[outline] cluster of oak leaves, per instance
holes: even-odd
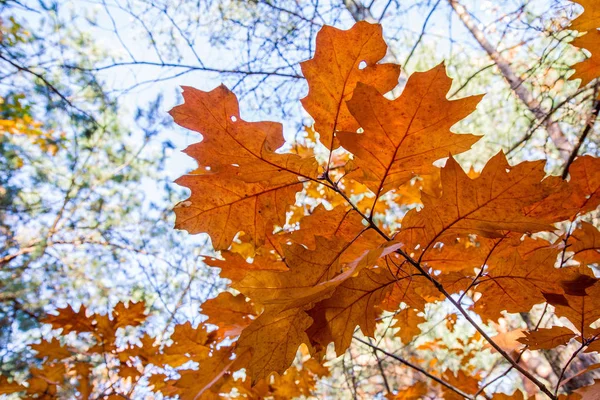
[[[333,341],[337,355],[345,353],[358,326],[365,336],[373,336],[378,316],[394,312],[403,342],[419,333],[420,313],[428,303],[442,301],[449,295],[466,292],[476,300],[470,309],[486,321],[499,319],[503,313],[528,312],[534,305],[546,302],[554,307],[556,315],[568,318],[574,328],[556,327],[528,332],[519,340],[531,350],[548,349],[576,340],[587,346],[585,352],[600,351],[600,330],[591,327],[600,317],[600,284],[588,265],[600,262],[600,231],[580,218],[600,205],[600,158],[579,156],[570,167],[568,180],[544,174],[544,161],[524,162],[511,167],[502,152],[490,159],[480,173],[465,173],[451,155],[467,151],[479,136],[452,133],[449,128],[473,112],[481,95],[450,101],[445,98],[451,84],[443,65],[411,76],[399,98],[391,100],[383,96],[398,84],[399,65],[378,63],[388,51],[379,26],[360,21],[347,32],[325,26],[318,35],[315,57],[301,64],[310,91],[301,103],[315,121],[308,133],[330,152],[315,156],[313,145],[297,146],[286,153],[281,124],[270,122],[246,122],[240,118],[236,96],[223,85],[209,92],[184,88],[184,103],[170,112],[179,125],[201,133],[203,140],[185,151],[199,163],[198,169],[177,181],[192,191],[189,199],[176,206],[176,227],[192,233],[207,233],[221,256],[205,262],[218,268],[238,294],[224,292],[200,306],[208,321],[194,328],[190,323],[176,326],[168,341],[131,332],[145,322],[144,303],[117,304],[110,315],[88,314],[83,306],[76,313],[69,305],[43,320],[63,335],[31,346],[43,362],[22,384],[2,376],[0,394],[17,393],[31,398],[80,397],[124,398],[130,396],[142,379],[151,390],[184,399],[212,399],[227,394],[251,398],[309,396],[318,378],[329,374],[322,362],[327,346]],[[595,49],[600,45],[596,5],[573,22],[572,28],[586,33],[572,44],[588,49],[593,56],[574,67],[583,85],[600,75]],[[107,374],[111,384],[95,388],[95,373]],[[407,390],[424,396],[428,389],[420,384]],[[65,336],[81,338],[77,345],[65,345]],[[442,169],[433,162],[450,156]],[[95,372],[99,359],[105,366]]]

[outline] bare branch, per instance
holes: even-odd
[[[544,124],[552,141],[560,153],[562,159],[566,161],[573,150],[573,146],[568,140],[558,124],[558,122],[546,118],[546,112],[542,109],[540,104],[523,84],[525,82],[514,73],[509,63],[492,45],[487,39],[482,31],[478,28],[465,7],[456,0],[447,0],[457,15],[478,43],[483,48],[499,69],[512,90],[534,115],[537,120],[544,121]]]

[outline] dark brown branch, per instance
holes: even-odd
[[[500,347],[468,313],[457,300],[455,300],[436,279],[421,266],[420,262],[415,260],[403,250],[399,249],[395,252],[400,255],[410,264],[415,268],[428,280],[433,284],[436,288],[465,318],[499,354],[507,360],[512,366],[533,383],[550,398],[555,400],[556,398],[548,388],[528,371],[517,363],[505,350]],[[335,191],[343,197],[350,206],[361,215],[378,234],[388,241],[392,239],[374,223],[371,218],[362,213],[358,208],[340,188],[330,178],[326,173],[323,179],[328,182]]]
[[[93,122],[97,125],[95,118],[94,118],[86,112],[77,107],[51,83],[42,75],[26,67],[20,65],[16,63],[12,60],[6,57],[0,52],[0,59],[5,61],[18,70],[29,74],[41,80],[44,85],[51,91],[54,93],[64,102],[71,108],[81,113],[87,117]]]
[[[379,356],[376,349],[373,346],[372,350],[377,362],[378,368],[382,377],[384,384],[387,393],[390,394],[392,393],[384,370],[382,361]],[[371,338],[368,338],[370,343],[372,344]]]
[[[475,39],[494,62],[513,91],[535,117],[538,121],[545,121],[544,124],[551,139],[560,153],[562,159],[566,161],[572,151],[573,147],[560,128],[557,122],[546,118],[547,113],[543,111],[540,104],[523,84],[523,80],[515,74],[508,62],[487,39],[484,34],[477,26],[464,6],[460,4],[457,0],[447,0],[459,18]]]
[[[438,0],[434,5],[428,14],[423,24],[422,29],[418,38],[411,50],[402,67],[405,68],[412,57],[418,46],[424,37],[427,26],[428,23],[432,15],[437,8],[441,0]]]
[[[440,378],[428,372],[419,366],[415,365],[395,354],[391,353],[357,337],[353,335],[353,339],[359,342],[368,346],[374,350],[382,353],[417,371],[438,383],[449,389],[453,391],[459,395],[467,399],[472,399],[474,398]]]
[[[595,104],[591,114],[587,119],[585,127],[581,135],[577,144],[569,156],[564,168],[562,175],[562,178],[565,179],[568,175],[570,166],[573,162],[577,156],[581,148],[587,137],[592,130],[595,123],[600,112],[600,100],[595,100]]]

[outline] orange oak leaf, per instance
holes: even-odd
[[[13,380],[14,381],[9,381],[7,377],[2,375],[0,375],[0,395],[3,395],[16,393],[24,391],[27,389],[26,387]]]
[[[428,388],[426,383],[420,381],[409,387],[401,389],[395,394],[387,394],[386,397],[389,400],[419,400],[425,397],[428,392]]]
[[[252,262],[248,262],[245,258],[238,254],[231,251],[224,250],[220,252],[223,260],[211,257],[207,257],[203,260],[207,265],[221,269],[221,277],[229,279],[233,282],[237,282],[243,279],[247,273],[254,271],[287,271],[286,265],[274,256],[268,255],[259,255],[253,258]]]
[[[528,207],[527,208],[527,214],[532,217],[538,218],[552,222],[557,222],[565,220],[570,220],[578,216],[594,210],[600,205],[600,159],[589,156],[582,156],[577,157],[569,169],[569,179],[568,183],[560,180],[558,177],[548,177],[544,180],[548,188],[553,186],[552,193],[544,199]]]
[[[510,354],[514,354],[515,356],[519,353],[516,352],[518,349],[523,347],[520,342],[519,339],[524,336],[524,331],[520,329],[516,329],[500,333],[492,337],[492,340],[497,344],[505,351]],[[490,345],[486,343],[483,348],[490,349],[492,353],[497,351]]]
[[[591,264],[595,263],[600,264],[600,231],[593,225],[587,222],[583,221],[581,223],[581,228],[576,229],[572,234],[568,236],[566,243],[568,252],[573,252],[572,257],[578,262],[584,264]]]
[[[61,360],[70,357],[72,354],[67,348],[62,345],[58,339],[53,338],[49,341],[43,339],[41,343],[31,345],[30,347],[37,352],[37,358],[43,358],[47,357],[48,361]]]
[[[573,20],[571,22],[569,29],[577,30],[581,32],[585,32],[594,30],[600,27],[600,8],[599,10],[600,3],[596,0],[570,0],[573,2],[578,4],[584,8],[583,13]]]
[[[286,261],[291,266],[288,272],[276,272],[266,271],[250,273],[234,287],[258,303],[265,306],[265,312],[244,329],[238,341],[239,349],[252,348],[250,362],[253,380],[268,377],[268,368],[276,366],[275,372],[281,373],[289,367],[295,351],[301,343],[311,345],[309,338],[305,332],[312,322],[312,318],[304,311],[311,309],[315,303],[330,297],[342,285],[360,271],[368,268],[400,247],[398,243],[389,243],[384,246],[367,252],[353,262],[342,268],[339,263],[340,255],[348,245],[339,239],[332,241],[316,237],[316,250],[308,250],[302,246],[293,244],[286,253]],[[292,332],[292,342],[288,336],[272,333],[276,327]],[[271,335],[269,340],[264,339],[264,335]],[[285,352],[278,351],[284,345]],[[298,331],[303,326],[303,332]]]
[[[56,315],[49,315],[41,321],[45,323],[51,324],[53,329],[62,329],[63,334],[67,334],[71,332],[81,333],[84,332],[90,332],[95,329],[93,320],[86,315],[86,308],[82,305],[77,313],[69,304],[67,307],[57,310],[58,314]]]
[[[299,308],[295,308],[280,312],[266,312],[261,315],[250,325],[244,329],[237,342],[237,352],[243,353],[247,351],[251,351],[251,357],[247,367],[247,372],[251,378],[253,384],[259,380],[267,377],[274,372],[281,374],[290,366],[300,345],[304,343],[310,346],[310,341],[305,331],[312,324],[312,318]]]
[[[454,387],[459,389],[466,393],[473,393],[478,391],[479,385],[479,380],[474,376],[467,375],[463,370],[460,370],[456,373],[452,373],[449,369],[443,374],[443,378]],[[464,399],[464,397],[444,386],[442,386],[442,391],[444,394],[444,399],[451,400],[455,400]]]
[[[339,260],[340,256],[348,245],[340,240],[328,240],[321,237],[316,237],[316,250],[309,250],[298,244],[293,244],[285,249],[285,259],[290,268],[289,271],[282,272],[276,271],[262,271],[248,272],[240,282],[234,284],[233,287],[257,303],[267,306],[275,306],[283,310],[300,307],[304,308],[314,302],[331,295],[333,290],[346,279],[356,272],[356,266],[343,272]]]
[[[584,60],[573,65],[575,72],[569,79],[581,79],[581,83],[580,86],[584,86],[600,76],[600,43],[600,31],[595,29],[582,36],[575,38],[571,43],[573,46],[584,49],[590,53],[590,56]]]
[[[229,292],[222,292],[217,297],[207,300],[201,305],[202,313],[208,316],[208,323],[218,326],[218,334],[221,338],[238,336],[242,331],[252,320],[251,318],[257,314],[254,305],[250,302],[246,301],[246,297],[242,294],[234,295]]]
[[[394,274],[389,268],[379,268],[375,269],[363,269],[358,275],[347,280],[337,288],[331,298],[321,301],[307,313],[315,320],[308,332],[312,340],[321,345],[326,346],[333,341],[335,345],[336,354],[341,354],[349,347],[356,326],[360,326],[362,332],[367,336],[373,336],[377,317],[382,310],[381,306],[395,288],[400,296],[394,297],[394,301],[387,302],[397,308],[400,301],[406,300],[407,293],[412,294],[409,289],[415,278],[403,271],[398,271]]]
[[[585,86],[590,82],[600,76],[600,62],[597,60],[600,55],[600,48],[599,44],[600,38],[600,31],[597,30],[600,28],[600,11],[599,13],[600,3],[596,0],[570,0],[584,7],[583,13],[573,20],[569,28],[584,33],[583,35],[576,38],[571,42],[572,45],[586,50],[591,54],[587,59],[574,65],[575,73],[568,79],[582,79],[580,86]]]
[[[600,380],[595,379],[593,384],[591,385],[576,389],[572,395],[578,396],[579,397],[569,397],[568,400],[594,400],[599,398],[600,394]]]
[[[449,130],[456,123],[472,113],[483,96],[476,96],[450,101],[445,98],[452,82],[445,72],[445,65],[441,64],[426,72],[418,72],[411,75],[400,97],[391,101],[382,96],[376,89],[361,83],[357,85],[352,98],[348,103],[348,108],[364,130],[361,134],[351,131],[344,131],[337,134],[340,143],[355,156],[354,161],[358,169],[348,176],[360,180],[379,196],[409,181],[413,176],[431,173],[437,168],[432,163],[439,159],[468,150],[480,137],[468,134],[456,135]]]
[[[595,210],[600,204],[600,158],[589,156],[579,156],[573,163],[569,169],[569,186],[571,189],[571,194],[567,200],[566,204],[570,204],[572,209],[576,209],[578,214],[583,214]]]
[[[588,281],[579,281],[580,283],[576,285],[569,285],[567,294],[563,294],[545,293],[544,295],[548,303],[554,306],[555,312],[558,316],[565,317],[571,322],[581,335],[585,337],[591,330],[590,325],[600,318],[600,285],[596,280],[592,283]]]
[[[331,237],[345,241],[347,244],[341,253],[339,261],[342,265],[355,260],[369,250],[376,248],[386,241],[372,229],[367,229],[368,225],[361,215],[355,209],[350,209],[346,206],[339,206],[328,212],[323,205],[318,205],[311,214],[305,217],[300,220],[300,228],[289,233],[288,239],[314,250],[316,243],[316,236]]]
[[[136,302],[138,303],[131,302],[126,306],[124,302],[119,302],[114,306],[112,313],[114,321],[114,330],[120,327],[131,326],[138,326],[144,322],[147,317],[145,313],[145,302]]]
[[[421,211],[411,210],[404,219],[402,229],[397,239],[402,241],[412,249],[420,244],[420,254],[424,253],[444,236],[459,236],[469,234],[477,234],[486,237],[501,237],[503,231],[524,232],[533,232],[552,230],[552,226],[539,217],[535,218],[528,215],[526,208],[545,198],[555,190],[554,185],[547,185],[542,180],[545,176],[543,161],[521,163],[514,166],[509,165],[503,153],[499,153],[489,161],[479,177],[471,179],[451,156],[441,172],[442,188],[442,195],[438,198],[422,193],[424,207]]]
[[[302,72],[307,80],[309,88],[308,96],[301,100],[305,109],[315,120],[315,130],[319,133],[321,143],[331,150],[337,147],[334,142],[335,133],[339,131],[354,131],[360,127],[349,111],[346,103],[352,96],[358,82],[370,85],[381,93],[385,93],[397,86],[400,66],[393,64],[376,64],[386,55],[387,47],[383,39],[381,26],[362,21],[355,24],[351,29],[344,31],[328,26],[323,27],[319,32],[316,39],[316,49],[314,58],[301,63]]]
[[[524,396],[522,391],[516,390],[513,394],[509,395],[502,393],[494,393],[492,397],[492,400],[523,400]]]
[[[524,331],[525,337],[517,339],[520,343],[527,345],[529,350],[551,349],[558,346],[567,344],[570,340],[576,336],[571,330],[565,327],[554,326],[554,327],[546,329],[547,328],[541,328],[535,331]]]
[[[65,379],[65,374],[66,370],[64,364],[56,363],[58,364],[45,364],[40,368],[31,368],[30,371],[31,376],[27,381],[28,385],[26,393],[32,395],[45,395],[51,398],[57,394],[58,386],[62,385]]]
[[[205,359],[212,349],[208,346],[213,342],[213,334],[208,332],[203,325],[198,325],[195,329],[189,321],[187,322],[176,326],[174,331],[170,338],[172,340],[172,344],[163,350],[166,355],[174,355],[172,356],[184,355],[190,360],[199,361]]]
[[[77,375],[78,383],[78,390],[81,394],[81,398],[84,400],[88,400],[93,390],[93,383],[91,382],[90,375],[92,367],[89,363],[83,362],[79,362],[75,364],[74,370]]]
[[[299,221],[300,228],[289,233],[289,238],[295,242],[300,243],[310,249],[314,249],[316,245],[316,236],[328,237],[333,235],[344,239],[349,242],[356,238],[356,233],[365,229],[362,218],[355,210],[343,205],[336,207],[332,210],[328,210],[320,203],[310,215],[306,216]]]
[[[417,326],[427,320],[424,317],[419,315],[419,311],[412,308],[405,308],[395,315],[394,318],[396,322],[393,327],[400,328],[395,336],[399,337],[402,341],[402,343],[407,344],[411,342],[413,338],[421,333],[421,329]]]
[[[489,267],[481,276],[476,283],[475,290],[481,294],[481,298],[476,302],[474,309],[485,319],[495,320],[501,316],[502,310],[512,313],[529,311],[533,305],[545,302],[544,293],[562,293],[561,281],[571,278],[573,271],[555,268],[556,260],[562,249],[543,240],[536,240],[526,237],[524,241],[513,242],[505,240],[495,247],[487,261]]]
[[[218,350],[210,357],[203,358],[200,362],[200,367],[196,370],[182,370],[178,371],[181,377],[176,380],[171,380],[158,386],[164,385],[161,389],[164,394],[171,393],[171,395],[176,394],[183,400],[205,400],[214,399],[219,397],[217,393],[220,384],[224,383],[223,379],[231,370],[235,369],[235,364],[240,362],[239,358],[234,358],[230,348],[226,347]]]
[[[247,122],[241,119],[237,99],[223,84],[208,93],[188,87],[184,88],[183,96],[185,103],[174,108],[171,113],[176,123],[184,127],[202,133],[203,141],[190,146],[184,151],[199,162],[199,169],[178,179],[177,183],[190,189],[191,197],[175,206],[177,228],[186,230],[191,233],[208,232],[215,249],[222,250],[227,248],[238,233],[242,231],[256,244],[263,245],[266,235],[272,231],[273,225],[284,226],[286,208],[295,202],[295,194],[302,189],[303,181],[317,178],[317,165],[314,158],[303,158],[294,154],[281,154],[274,152],[284,144],[281,124],[270,122]]]

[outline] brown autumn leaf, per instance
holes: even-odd
[[[513,394],[509,395],[502,393],[496,393],[492,396],[492,400],[523,400],[524,398],[523,392],[519,390],[518,390],[513,393]]]
[[[9,381],[7,377],[3,375],[0,375],[0,395],[3,395],[16,393],[21,392],[26,390],[26,387],[13,380]]]
[[[600,380],[595,379],[593,384],[588,386],[583,387],[576,390],[574,394],[580,397],[574,397],[568,399],[573,400],[577,399],[582,400],[595,400],[599,398],[600,394]]]
[[[573,252],[572,258],[576,261],[582,264],[587,264],[600,263],[600,231],[595,226],[582,220],[581,227],[575,230],[572,234],[568,236],[566,243],[568,252]]]
[[[412,248],[419,244],[421,255],[445,236],[460,236],[468,234],[477,234],[486,237],[502,237],[502,231],[525,232],[534,232],[552,230],[550,224],[542,219],[529,216],[525,207],[541,201],[556,189],[542,181],[545,176],[543,161],[521,163],[514,166],[509,165],[503,153],[500,152],[489,161],[478,178],[471,179],[451,156],[441,172],[442,196],[438,198],[422,193],[423,208],[419,213],[413,208],[404,219],[402,229],[399,234],[399,239]]]
[[[241,255],[228,250],[221,251],[222,260],[217,258],[207,257],[203,260],[207,265],[221,269],[221,277],[226,278],[234,282],[241,281],[247,273],[254,271],[286,271],[287,267],[278,257],[272,254],[266,254],[256,255],[250,263]]]
[[[576,31],[583,32],[592,31],[600,27],[600,10],[597,5],[599,5],[597,0],[569,0],[572,2],[578,4],[584,8],[583,12],[570,23],[569,29],[578,30]]]
[[[427,320],[424,317],[419,315],[419,311],[412,308],[405,308],[395,315],[393,319],[397,320],[393,326],[401,329],[394,335],[401,339],[402,343],[407,344],[411,342],[413,338],[421,333],[421,329],[417,326]]]
[[[590,53],[590,56],[585,60],[575,64],[573,67],[576,72],[568,79],[581,79],[580,86],[584,86],[593,80],[600,76],[600,63],[597,58],[600,54],[600,31],[597,30],[600,28],[600,5],[597,0],[570,0],[578,4],[584,8],[583,12],[578,17],[571,21],[570,29],[576,30],[584,34],[574,39],[571,43],[573,46],[584,49]]]
[[[80,307],[79,311],[75,312],[69,304],[67,307],[57,310],[58,314],[56,315],[49,315],[41,321],[45,323],[51,324],[53,329],[62,329],[63,334],[67,334],[71,332],[81,333],[84,332],[90,332],[95,329],[93,320],[86,315],[86,308],[83,306]]]
[[[237,343],[238,352],[243,353],[249,350],[252,354],[247,366],[247,371],[254,385],[260,379],[266,378],[274,372],[281,374],[291,365],[299,346],[303,344],[310,345],[310,340],[305,332],[312,322],[312,318],[299,308],[294,308],[281,312],[265,313],[260,316],[242,332]]]
[[[281,154],[274,152],[284,144],[281,124],[270,122],[247,122],[241,119],[237,99],[224,85],[208,92],[186,87],[183,93],[185,103],[174,108],[170,113],[177,124],[202,134],[203,140],[188,147],[184,152],[199,162],[198,169],[178,179],[177,183],[192,190],[190,198],[176,205],[176,228],[186,230],[191,233],[208,232],[215,249],[224,250],[230,245],[236,234],[243,231],[255,244],[262,245],[267,234],[272,231],[274,225],[284,226],[286,208],[295,202],[295,194],[302,189],[303,181],[317,178],[317,166],[314,158],[303,158],[294,154]]]
[[[180,378],[176,380],[167,381],[166,383],[159,383],[160,389],[166,395],[169,393],[178,395],[180,399],[184,400],[213,399],[218,397],[214,390],[218,391],[219,385],[223,383],[223,379],[240,359],[234,359],[230,348],[220,348],[210,357],[206,357],[200,361],[200,368],[196,370],[179,370]]]
[[[581,280],[576,284],[569,286],[565,294],[544,293],[544,295],[548,303],[554,306],[556,315],[568,318],[580,334],[587,337],[591,330],[590,325],[600,318],[600,285],[597,280],[593,281]]]
[[[202,305],[202,313],[208,316],[207,322],[218,326],[218,335],[222,338],[239,336],[243,329],[250,324],[252,319],[256,314],[255,306],[250,302],[246,301],[246,297],[242,294],[234,295],[229,292],[222,292],[215,298],[205,301]]]
[[[475,291],[481,293],[481,297],[476,303],[474,309],[485,319],[495,320],[500,317],[503,310],[512,313],[529,311],[533,305],[545,302],[544,293],[563,293],[560,281],[570,279],[575,272],[571,270],[554,268],[558,256],[561,252],[561,248],[541,239],[535,240],[526,236],[525,240],[512,241],[504,239],[493,248],[487,259],[488,268],[481,276],[474,287]]]
[[[557,177],[548,177],[545,181],[548,187],[555,186],[551,189],[553,193],[539,202],[527,207],[527,214],[534,218],[538,218],[552,222],[557,222],[565,220],[571,220],[578,216],[594,210],[600,205],[600,159],[589,156],[581,156],[576,158],[569,169],[569,178],[568,182],[564,182]]]
[[[591,54],[584,60],[573,65],[575,73],[571,75],[569,79],[581,79],[581,83],[580,86],[585,86],[592,81],[600,76],[600,44],[600,31],[594,29],[582,36],[576,38],[570,43],[574,46],[584,49]]]
[[[377,318],[383,308],[392,307],[397,308],[401,301],[413,303],[408,297],[415,295],[413,286],[422,284],[419,279],[404,271],[393,272],[389,269],[384,267],[375,269],[363,269],[358,275],[347,280],[337,288],[331,297],[318,303],[308,312],[314,321],[309,330],[309,334],[312,340],[324,347],[333,340],[337,354],[342,354],[349,346],[356,326],[360,327],[364,335],[373,337]]]
[[[127,326],[137,326],[144,322],[147,317],[145,313],[145,302],[136,302],[138,303],[131,302],[126,305],[122,302],[118,302],[113,309],[112,314],[114,322],[114,329]]]
[[[309,89],[308,95],[301,100],[305,109],[315,120],[315,130],[319,133],[321,142],[329,149],[339,147],[334,143],[335,133],[341,131],[354,131],[360,127],[351,114],[346,103],[352,96],[358,82],[372,86],[381,93],[386,93],[397,85],[401,66],[393,64],[377,64],[386,54],[387,46],[383,39],[381,26],[362,21],[356,23],[351,29],[344,31],[326,25],[317,35],[315,56],[301,64],[302,71],[308,83]]]
[[[164,351],[165,354],[175,356],[185,354],[188,359],[196,361],[202,360],[207,357],[211,350],[209,346],[213,341],[213,334],[207,331],[207,329],[202,325],[198,325],[195,329],[189,321],[187,322],[176,326],[175,329],[170,338],[173,342]]]
[[[423,398],[428,392],[428,388],[425,382],[420,381],[409,387],[400,390],[395,394],[387,394],[386,397],[389,400],[419,400]]]
[[[479,380],[477,377],[469,375],[462,370],[459,370],[456,374],[448,370],[443,374],[444,379],[454,387],[459,389],[466,393],[474,393],[478,390],[479,386]],[[442,385],[442,391],[444,394],[444,400],[456,400],[463,399],[463,396],[458,395],[457,393]]]
[[[551,328],[541,328],[535,331],[524,331],[525,337],[517,339],[520,343],[527,345],[529,350],[551,349],[561,345],[567,344],[576,334],[566,327],[555,326]]]
[[[353,262],[343,267],[339,262],[340,256],[349,245],[340,239],[329,241],[317,236],[315,250],[310,250],[298,245],[292,245],[286,253],[286,262],[290,264],[290,270],[285,272],[263,271],[248,275],[234,287],[264,306],[266,310],[243,331],[238,341],[238,349],[252,348],[249,366],[253,382],[267,377],[269,368],[277,367],[270,370],[280,374],[288,368],[299,345],[303,343],[307,345],[312,345],[306,332],[313,320],[307,313],[316,303],[328,298],[355,275],[377,263],[380,258],[388,256],[401,246],[397,243],[391,242],[382,247],[367,252]]]
[[[62,359],[70,357],[72,354],[67,348],[62,345],[58,339],[53,338],[49,341],[43,339],[41,343],[31,345],[30,347],[37,352],[37,357],[42,359],[47,357],[48,361],[62,360]]]
[[[285,262],[289,265],[289,270],[284,272],[276,271],[262,271],[248,272],[240,282],[232,286],[259,304],[283,310],[294,308],[306,308],[313,303],[330,296],[334,289],[358,271],[375,263],[377,259],[394,251],[398,248],[398,244],[388,244],[384,249],[376,249],[366,253],[363,258],[359,258],[350,264],[344,265],[340,262],[342,256],[353,244],[336,237],[333,241],[317,236],[315,250],[310,250],[300,245],[293,244],[285,249]]]
[[[88,400],[93,390],[93,384],[90,380],[91,366],[89,363],[79,362],[75,364],[74,370],[77,375],[78,383],[78,390],[81,394],[82,400]]]
[[[446,75],[444,63],[426,72],[418,72],[411,75],[401,96],[391,101],[380,94],[377,89],[362,83],[357,85],[352,98],[347,104],[350,111],[365,131],[359,134],[353,131],[343,131],[336,134],[342,146],[354,155],[354,161],[358,169],[348,176],[365,183],[378,197],[408,182],[413,176],[432,173],[436,168],[432,163],[439,159],[468,150],[480,137],[468,134],[456,135],[449,130],[453,125],[473,112],[482,96],[476,96],[450,101],[445,98],[451,86],[451,79]]]

